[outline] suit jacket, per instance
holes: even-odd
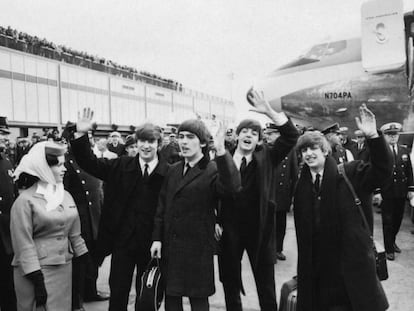
[[[365,162],[369,162],[370,160],[370,152],[367,143],[365,142],[362,148],[363,149],[358,149],[358,147],[355,151],[355,160],[361,160]]]
[[[410,156],[408,149],[404,146],[398,145],[397,149],[398,151],[397,157],[396,161],[393,161],[393,168],[392,177],[388,179],[386,184],[381,188],[381,194],[383,198],[406,198],[408,191],[414,191],[414,187],[413,172]],[[389,146],[387,152],[390,153],[392,158],[394,158],[391,150]]]
[[[321,290],[321,306],[314,310],[325,310],[325,304],[332,300],[332,288],[345,290],[350,300],[353,310],[375,311],[386,310],[388,304],[382,286],[376,275],[375,258],[370,237],[370,229],[364,227],[360,214],[355,205],[354,198],[342,176],[338,173],[336,161],[329,155],[326,161],[321,185],[320,221],[319,230],[314,230],[313,186],[309,168],[305,165],[301,173],[294,196],[294,212],[298,249],[298,290],[297,311],[309,311],[316,301],[313,295],[314,278],[319,277],[318,285]],[[369,147],[372,152],[371,164],[360,161],[354,161],[344,164],[345,171],[362,203],[362,207],[370,226],[373,220],[370,197],[373,190],[384,182],[391,175],[391,160],[383,137],[368,140]],[[318,239],[314,240],[317,233]]]
[[[214,234],[216,219],[215,215],[219,197],[230,196],[240,188],[240,175],[229,153],[216,158],[214,162],[205,157],[202,159],[183,177],[184,162],[179,162],[173,165],[165,179],[160,195],[154,226],[153,241],[162,241],[162,258],[165,274],[166,294],[175,296],[204,297],[211,296],[215,292],[214,277],[214,264],[213,257],[215,250],[215,241]]]
[[[13,205],[11,212],[11,222],[10,226],[13,249],[15,254],[12,263],[13,266],[20,266],[25,275],[40,269],[41,266],[48,265],[57,265],[64,264],[71,260],[73,256],[77,257],[87,252],[85,243],[80,234],[80,222],[78,212],[74,201],[71,195],[65,190],[63,202],[56,209],[48,211],[45,209],[46,201],[43,195],[37,192],[37,183],[31,187],[23,191],[16,200]]]
[[[93,176],[102,180],[105,182],[104,195],[104,200],[98,233],[96,256],[98,256],[97,261],[102,262],[105,256],[109,255],[117,245],[126,216],[131,205],[129,204],[132,194],[139,189],[139,185],[142,180],[142,172],[139,164],[138,155],[134,157],[123,156],[115,159],[96,158],[91,149],[89,141],[86,134],[78,139],[71,141],[72,150],[76,160],[80,167]],[[151,182],[152,196],[157,198],[163,181],[168,169],[168,165],[160,161],[151,175]],[[156,207],[156,203],[151,208],[155,211]]]

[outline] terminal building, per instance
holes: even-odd
[[[132,132],[136,125],[146,121],[150,121],[163,126],[170,124],[178,124],[186,119],[200,117],[208,119],[214,115],[226,123],[234,123],[235,107],[232,101],[185,88],[177,83],[169,83],[162,79],[115,69],[99,63],[88,65],[77,57],[72,57],[74,61],[68,61],[70,55],[61,52],[62,57],[53,57],[55,52],[45,48],[43,53],[32,53],[9,45],[19,43],[16,39],[0,34],[0,98],[1,116],[7,116],[12,136],[29,136],[34,132],[40,133],[44,128],[62,128],[69,121],[76,122],[79,112],[86,106],[94,110],[94,120],[97,124],[97,131],[103,134],[117,128],[118,131],[127,133]]]

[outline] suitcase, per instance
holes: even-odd
[[[295,311],[296,309],[297,293],[297,277],[295,276],[290,280],[286,282],[282,285],[280,299],[279,307],[279,311]]]

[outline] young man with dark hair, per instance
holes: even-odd
[[[152,257],[161,257],[163,269],[165,287],[165,311],[182,311],[182,296],[189,297],[192,311],[207,311],[209,308],[208,297],[215,293],[214,274],[214,266],[216,211],[218,204],[218,199],[227,196],[231,196],[240,188],[240,175],[224,145],[224,129],[222,125],[213,140],[216,153],[215,161],[209,161],[208,150],[208,144],[210,140],[210,134],[203,122],[199,120],[187,120],[182,123],[178,130],[178,143],[184,160],[173,165],[165,179],[161,192],[154,224],[153,241],[151,251]]]
[[[384,292],[376,273],[375,256],[371,236],[373,220],[371,205],[371,192],[390,176],[392,168],[391,161],[384,138],[377,133],[375,117],[363,104],[360,109],[360,118],[357,118],[357,125],[367,138],[367,142],[372,152],[371,162],[355,161],[342,164],[344,171],[361,202],[360,207],[356,205],[352,191],[339,170],[336,160],[331,154],[331,146],[321,132],[307,132],[299,138],[296,148],[301,155],[304,163],[294,194],[294,213],[298,252],[297,280],[298,282],[296,311],[321,310],[331,311],[336,310],[349,311],[353,310],[376,311],[385,311],[389,306]],[[366,218],[368,227],[364,226],[362,215]]]
[[[134,269],[137,268],[136,289],[138,293],[141,283],[140,276],[145,269],[150,259],[151,237],[159,192],[168,168],[166,164],[158,160],[157,152],[161,142],[161,130],[158,126],[148,123],[141,126],[136,130],[138,153],[136,157],[123,156],[112,160],[104,159],[97,159],[91,151],[88,138],[85,134],[91,128],[93,112],[85,108],[82,118],[77,123],[77,138],[71,142],[73,153],[80,167],[92,175],[104,181],[105,185],[104,201],[98,234],[95,260],[101,264],[105,256],[112,254],[109,282],[111,293],[109,304],[109,311],[126,311]]]
[[[262,128],[258,121],[250,119],[243,120],[237,127],[237,146],[233,155],[233,160],[241,175],[242,188],[235,196],[222,199],[220,220],[223,227],[223,235],[221,241],[221,251],[219,255],[219,264],[220,278],[224,288],[226,307],[227,311],[241,311],[242,307],[240,293],[243,289],[241,277],[241,261],[243,253],[247,251],[255,279],[261,311],[273,311],[277,309],[274,274],[274,264],[276,260],[275,233],[275,205],[273,184],[274,178],[274,169],[295,145],[298,135],[296,128],[283,112],[277,112],[272,109],[267,101],[255,91],[251,91],[248,95],[248,99],[255,108],[255,111],[269,117],[279,131],[281,135],[272,146],[258,145],[262,138]]]

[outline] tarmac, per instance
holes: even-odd
[[[387,261],[388,267],[389,279],[382,282],[385,291],[390,305],[389,311],[407,311],[414,310],[414,235],[410,232],[414,227],[410,219],[409,208],[407,208],[407,212],[404,218],[403,223],[397,238],[397,244],[402,249],[402,254],[396,254],[396,261]],[[275,266],[276,289],[278,301],[282,284],[290,279],[296,274],[297,256],[296,239],[293,221],[293,214],[288,214],[286,237],[285,236],[284,253],[287,257],[287,261],[279,261]],[[249,261],[245,254],[242,263],[242,272],[243,284],[246,292],[246,296],[242,296],[243,309],[246,311],[260,311],[255,284]],[[210,311],[221,311],[225,310],[225,306],[223,289],[218,277],[217,264],[217,259],[215,263],[216,273],[216,293],[209,298],[210,306]],[[110,263],[110,257],[107,257],[99,270],[98,290],[109,294],[108,280]],[[383,244],[381,215],[374,212],[374,236],[375,240]],[[103,302],[97,302],[85,303],[84,307],[86,311],[101,311],[108,310],[108,301]],[[128,311],[134,311],[135,294],[134,285],[132,287],[129,299]],[[184,311],[190,311],[190,306],[188,300],[184,297]],[[162,305],[159,311],[164,311],[164,306]]]

